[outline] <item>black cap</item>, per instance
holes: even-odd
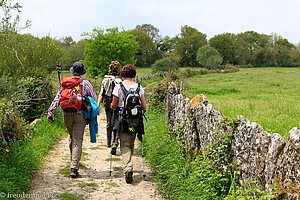
[[[77,61],[77,63],[76,61],[70,69],[70,72],[75,75],[84,75],[86,72],[86,68],[85,68],[83,63],[79,61]]]

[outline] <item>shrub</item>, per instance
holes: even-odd
[[[26,77],[28,78],[22,80],[18,83],[18,87],[19,86],[17,95],[19,96],[18,105],[21,107],[16,107],[20,110],[20,115],[25,121],[30,122],[37,118],[39,118],[43,112],[44,114],[45,110],[47,110],[53,98],[53,88],[48,79],[44,79],[40,77]]]
[[[236,66],[230,64],[226,64],[225,68],[223,72],[226,73],[231,73],[239,71],[239,68]]]
[[[215,69],[219,68],[223,61],[223,59],[219,52],[215,49],[212,47],[208,46],[204,46],[200,48],[199,48],[197,52],[197,59],[198,63],[208,69]]]
[[[62,54],[61,47],[58,41],[48,36],[40,38],[35,37],[27,34],[23,35],[15,33],[9,34],[0,34],[0,75],[4,74],[2,73],[8,74],[12,77],[14,81],[19,81],[22,77],[33,76],[42,76],[44,77],[48,75],[48,72],[55,68],[57,62]]]
[[[173,62],[169,57],[165,57],[163,58],[158,60],[152,65],[152,69],[154,73],[157,72],[162,72],[175,71],[179,68],[178,67],[175,62]]]

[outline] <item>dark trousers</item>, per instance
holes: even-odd
[[[107,123],[107,128],[106,126],[107,134],[107,146],[109,147],[113,144],[117,146],[118,146],[118,142],[119,136],[117,131],[113,131],[113,129],[114,123],[117,117],[118,113],[118,111],[110,108],[105,108]],[[113,142],[111,145],[111,141],[113,138]]]

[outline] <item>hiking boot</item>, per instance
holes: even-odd
[[[112,155],[116,155],[116,151],[117,147],[114,143],[112,146],[111,153]]]
[[[133,176],[132,178],[133,174],[133,173],[132,169],[130,169],[125,172],[125,177],[126,183],[130,184],[133,180]]]
[[[71,171],[70,176],[73,178],[77,178],[79,176],[78,169],[72,168],[71,167]]]

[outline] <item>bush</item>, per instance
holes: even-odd
[[[239,70],[240,69],[236,66],[230,64],[226,64],[226,65],[223,72],[225,73],[229,73],[238,72]]]
[[[84,63],[88,69],[88,73],[90,73],[93,77],[98,76],[103,76],[108,73],[109,65],[111,61],[115,60],[119,61],[121,65],[130,64],[135,64],[135,60],[134,57],[137,52],[138,48],[138,44],[133,35],[127,32],[123,31],[119,32],[117,28],[106,29],[106,33],[103,29],[95,28],[92,33],[87,33],[84,35],[88,36],[87,43],[85,47],[85,52],[86,56],[84,62]]]
[[[220,54],[217,50],[212,47],[208,46],[204,46],[200,48],[199,48],[197,52],[197,59],[198,63],[208,69],[215,69],[220,68],[221,63],[222,65],[223,60],[222,56]]]
[[[44,113],[47,110],[51,103],[53,98],[53,88],[48,79],[44,79],[41,77],[27,77],[27,78],[18,82],[19,87],[18,88],[18,92],[17,94],[19,98],[18,103],[20,107],[16,107],[20,110],[20,115],[25,121],[30,122],[37,118],[39,118],[43,112]]]
[[[39,117],[49,106],[53,98],[52,92],[53,88],[51,84],[50,84],[48,80],[41,77],[27,77],[16,82],[12,82],[12,78],[4,75],[0,79],[1,83],[0,90],[0,97],[5,99],[1,101],[7,101],[7,105],[13,98],[15,104],[13,109],[16,109],[20,111],[20,117],[27,122],[30,122]],[[4,108],[8,110],[8,107]],[[3,108],[4,113],[5,115],[5,111]]]
[[[159,72],[164,72],[175,71],[179,68],[178,67],[175,62],[174,62],[168,57],[166,57],[158,60],[152,65],[152,69],[154,73]]]
[[[23,35],[15,33],[8,34],[0,34],[0,75],[4,74],[2,73],[8,74],[12,77],[14,81],[19,81],[22,77],[33,76],[47,76],[49,71],[56,67],[56,64],[62,54],[60,43],[56,40],[51,38],[48,36],[40,38],[35,37],[27,34]]]

